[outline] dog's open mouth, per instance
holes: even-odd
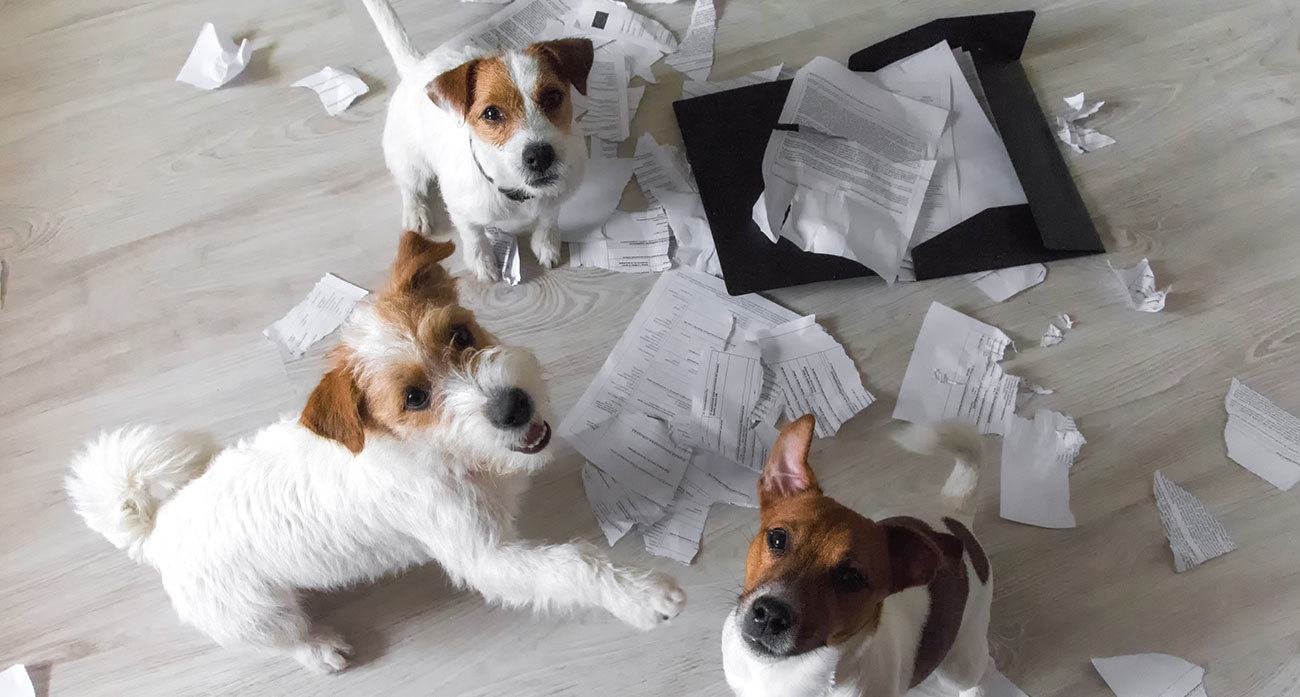
[[[524,442],[510,449],[525,454],[534,454],[539,452],[547,446],[551,438],[551,428],[546,421],[531,423],[527,431],[524,435]]]

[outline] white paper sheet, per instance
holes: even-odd
[[[227,83],[243,72],[247,65],[252,52],[247,39],[242,40],[238,48],[226,37],[218,34],[213,24],[209,22],[204,24],[192,50],[177,76],[176,81],[187,83],[205,90],[212,90]]]
[[[518,240],[516,235],[498,228],[489,226],[484,230],[491,246],[497,272],[501,280],[511,286],[517,286],[522,281]]]
[[[757,330],[751,334],[759,347],[763,363],[770,371],[769,380],[775,391],[768,389],[768,399],[778,399],[787,417],[793,419],[809,413],[816,415],[816,434],[821,437],[833,436],[845,422],[874,402],[875,398],[863,385],[860,373],[842,346],[816,321],[813,314],[770,328]],[[770,414],[770,407],[763,412]]]
[[[576,0],[515,0],[488,19],[471,26],[442,44],[441,48],[460,49],[468,44],[486,51],[519,50],[539,40],[550,27],[568,24],[567,20],[572,17]]]
[[[1008,419],[1012,415],[1021,379],[1005,373],[998,364],[1012,341],[1001,331],[936,302],[931,304],[921,328],[901,386],[893,418],[915,423],[932,423],[949,419],[959,419],[973,425],[982,433],[1003,433]]]
[[[678,43],[669,30],[656,20],[637,13],[621,3],[610,0],[582,0],[576,8],[574,25],[585,35],[626,42],[672,54],[678,50]]]
[[[306,298],[289,311],[286,315],[266,328],[263,334],[278,345],[288,357],[297,358],[307,351],[311,346],[338,328],[347,318],[356,302],[369,293],[366,289],[354,285],[328,272],[316,284]]]
[[[1029,697],[1019,687],[1014,684],[993,665],[991,660],[981,684],[984,691],[981,697]]]
[[[619,157],[619,152],[620,142],[616,141],[610,141],[594,137],[591,140],[590,155],[591,159],[615,159]]]
[[[716,12],[713,0],[696,0],[687,32],[680,43],[677,52],[666,57],[665,62],[692,80],[706,80],[710,72],[714,59],[714,44],[716,29]]]
[[[328,114],[335,116],[347,109],[356,98],[368,92],[368,86],[350,69],[336,69],[326,65],[323,69],[296,82],[291,86],[308,88],[316,92]]]
[[[1113,144],[1117,142],[1112,138],[1080,123],[1083,120],[1097,113],[1105,103],[1104,101],[1088,102],[1083,92],[1064,99],[1069,110],[1057,116],[1057,137],[1077,153],[1087,153]]]
[[[628,97],[628,77],[625,63],[621,60],[600,60],[594,62],[588,78],[587,91],[587,112],[574,124],[579,133],[617,142],[628,138],[630,115]]]
[[[612,546],[636,525],[653,523],[665,514],[664,508],[642,496],[632,494],[612,477],[588,462],[582,468],[582,479],[588,503],[608,543]]]
[[[699,194],[692,192],[678,192],[661,189],[652,191],[654,197],[666,212],[671,230],[676,242],[673,259],[680,266],[720,277],[722,273],[716,250],[715,242]]]
[[[1270,400],[1234,378],[1225,399],[1227,418],[1224,435],[1228,456],[1243,467],[1282,490],[1289,490],[1300,481],[1300,419],[1285,411]]]
[[[712,82],[697,80],[686,80],[682,87],[682,97],[686,99],[768,82],[777,80],[783,64],[778,64],[771,67],[728,80]]]
[[[628,95],[629,121],[634,120],[638,109],[646,90],[645,85],[636,87],[629,87],[627,91]]]
[[[1161,311],[1165,308],[1166,297],[1172,286],[1168,286],[1162,290],[1157,289],[1154,273],[1147,259],[1143,258],[1136,266],[1127,269],[1114,267],[1109,261],[1107,262],[1115,276],[1124,287],[1130,306],[1137,311],[1152,313]]]
[[[1004,436],[1001,459],[1001,517],[1008,520],[1048,528],[1074,528],[1077,524],[1069,506],[1069,471],[1085,441],[1071,418],[1057,412],[1039,409],[1031,420],[1014,414],[1010,416]]]
[[[570,267],[593,267],[629,273],[661,272],[672,267],[669,255],[671,235],[668,216],[661,207],[656,206],[645,211],[633,212],[616,211],[601,229],[599,238],[590,238],[569,242]]]
[[[959,66],[961,71],[986,117],[996,132],[998,130],[987,101],[987,96],[985,92],[972,56],[969,52],[963,49],[953,49],[954,57]]]
[[[726,349],[712,349],[705,356],[692,398],[690,422],[674,424],[674,438],[680,443],[715,454],[729,461],[759,472],[778,433],[769,425],[756,423],[752,416],[757,405],[764,382],[764,372],[757,345],[752,342],[743,342]]]
[[[1161,521],[1169,541],[1177,572],[1182,573],[1209,560],[1235,550],[1236,545],[1221,522],[1214,517],[1200,500],[1166,477],[1161,471],[1157,470],[1154,475],[1153,489]]]
[[[1041,262],[1026,265],[970,274],[965,277],[995,302],[1002,302],[1027,289],[1043,282],[1047,275],[1047,268]]]
[[[1048,328],[1042,335],[1040,341],[1040,347],[1046,348],[1060,344],[1064,339],[1064,335],[1061,329],[1056,324],[1049,324]]]
[[[601,229],[613,214],[632,175],[634,160],[625,158],[602,158],[588,159],[584,176],[576,192],[561,205],[557,226],[562,241],[583,240],[598,236]]]
[[[653,196],[654,190],[666,190],[680,192],[699,192],[688,165],[678,149],[671,146],[658,144],[651,134],[645,133],[636,141],[634,172],[640,187],[652,204],[658,201]]]
[[[663,516],[644,530],[644,542],[646,550],[653,554],[673,559],[683,564],[690,564],[698,553],[701,538],[712,503],[721,503],[752,508],[757,507],[757,489],[758,471],[739,466],[729,460],[706,452],[696,451],[679,488],[678,494]]]
[[[1117,697],[1208,697],[1204,685],[1204,669],[1180,658],[1164,654],[1149,653],[1092,659],[1092,664]]]
[[[0,697],[35,697],[35,690],[25,666],[17,663],[0,673]]]

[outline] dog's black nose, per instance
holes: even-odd
[[[793,608],[783,600],[770,596],[763,596],[753,602],[744,621],[742,632],[744,636],[752,642],[760,645],[771,653],[780,654],[788,653],[793,647],[792,637],[795,620]]]
[[[523,162],[526,169],[534,174],[542,174],[547,172],[555,162],[556,156],[554,148],[548,143],[531,143],[524,148],[523,155]]]
[[[517,428],[530,422],[534,413],[534,405],[528,393],[518,387],[499,390],[492,395],[487,405],[487,418],[495,426],[502,429]]]

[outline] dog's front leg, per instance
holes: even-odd
[[[573,610],[585,607],[602,607],[623,621],[641,630],[653,629],[678,614],[685,603],[685,594],[672,577],[653,571],[616,566],[591,545],[581,542],[545,546],[526,542],[508,542],[479,548],[470,554],[463,547],[451,555],[435,555],[453,577],[476,589],[486,597],[513,606],[526,606],[555,611]]]
[[[465,265],[475,277],[483,281],[500,281],[500,276],[490,242],[481,227],[451,212],[450,217],[460,239],[460,246]]]
[[[557,224],[559,212],[559,207],[555,205],[554,210],[545,211],[539,218],[530,238],[530,246],[540,265],[546,268],[553,268],[559,263],[561,254],[559,229]]]

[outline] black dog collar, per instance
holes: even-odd
[[[513,202],[524,202],[535,197],[518,188],[509,188],[497,187],[498,192]],[[470,149],[472,158],[480,174],[491,184],[495,185],[494,179],[488,175],[478,160],[471,138],[470,143]]]

